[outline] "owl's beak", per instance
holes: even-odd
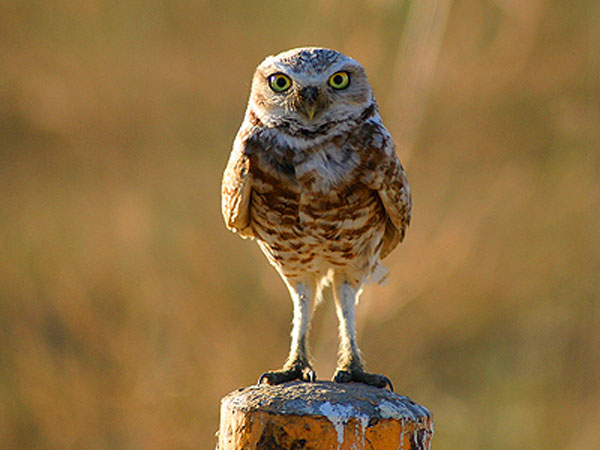
[[[311,120],[311,122],[317,113],[317,105],[315,104],[305,105],[304,111],[309,120]]]
[[[309,86],[301,89],[298,93],[298,110],[302,113],[311,121],[320,113],[327,108],[327,104],[326,99],[318,88],[313,86]]]

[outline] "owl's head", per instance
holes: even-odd
[[[289,124],[313,131],[325,123],[338,122],[357,117],[368,106],[374,101],[364,68],[356,61],[336,51],[323,48],[298,48],[268,57],[257,67],[253,80],[249,105],[260,120],[268,126],[277,126]]]

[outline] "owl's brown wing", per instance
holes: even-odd
[[[386,168],[381,188],[377,191],[384,207],[388,217],[380,257],[384,258],[403,240],[406,229],[410,223],[412,204],[409,187],[403,167],[394,152],[393,156],[389,158],[389,163]]]
[[[252,192],[252,176],[250,170],[250,158],[245,146],[240,139],[236,139],[227,165],[223,175],[221,203],[222,212],[227,228],[240,235],[245,238],[253,237],[254,235],[250,222],[250,208]]]
[[[369,170],[364,172],[363,179],[369,187],[377,192],[387,215],[387,222],[380,257],[384,258],[403,240],[406,229],[410,223],[412,204],[409,185],[402,165],[395,152],[395,146],[391,137],[382,125],[370,130],[369,137],[366,141],[368,145],[364,146],[362,153],[364,164]]]

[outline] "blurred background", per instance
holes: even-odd
[[[155,449],[214,448],[221,396],[254,382],[263,371],[280,367],[288,351],[292,305],[282,282],[255,245],[225,230],[220,214],[220,178],[244,112],[254,68],[267,55],[298,46],[316,45],[335,48],[364,63],[386,124],[394,136],[412,188],[415,214],[405,242],[385,261],[392,275],[387,287],[368,285],[358,308],[359,340],[371,370],[389,375],[397,389],[435,413],[435,449],[600,449],[600,3],[593,0],[507,0],[207,2],[141,0],[72,2],[67,0],[9,1],[0,5],[0,447],[4,449]],[[330,378],[335,366],[337,321],[330,301],[317,309],[311,338],[319,378]]]

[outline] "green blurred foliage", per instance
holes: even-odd
[[[404,244],[386,260],[392,276],[387,287],[368,286],[358,309],[359,339],[371,369],[391,376],[398,390],[430,408],[435,418],[435,449],[600,448],[600,226],[600,3],[592,1],[502,0],[236,2],[138,1],[7,1],[0,8],[0,448],[95,449],[212,448],[218,423],[218,400],[232,389],[253,383],[262,371],[280,366],[287,352],[291,305],[282,283],[255,246],[224,230],[219,209],[220,176],[245,108],[253,69],[266,55],[297,46],[316,45],[335,48],[363,62],[407,170],[414,197],[414,219]],[[319,378],[330,377],[335,365],[336,323],[330,301],[318,309],[311,337]]]

